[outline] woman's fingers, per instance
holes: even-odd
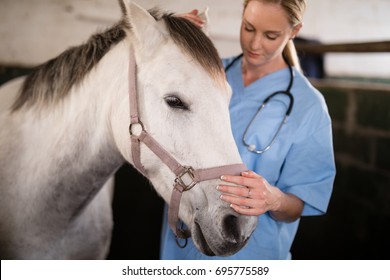
[[[263,201],[249,198],[233,196],[231,195],[223,194],[220,196],[221,200],[222,200],[230,204],[230,207],[234,209],[237,212],[241,214],[250,215],[259,215],[265,213],[267,210],[266,206]]]
[[[194,9],[188,14],[194,14],[192,15],[198,16],[199,13],[198,9]]]
[[[221,180],[238,185],[250,188],[255,188],[262,187],[265,183],[265,179],[259,175],[252,171],[251,172],[247,171],[249,172],[244,172],[243,171],[242,176],[237,176],[225,175],[221,177]]]
[[[258,209],[253,208],[243,207],[234,204],[230,204],[230,207],[238,213],[244,215],[253,216],[257,216],[261,214]]]
[[[199,11],[196,9],[195,9],[188,13],[178,14],[176,14],[176,16],[185,18],[186,19],[190,21],[194,24],[200,28],[201,28],[204,26],[205,22],[199,15]]]
[[[251,170],[247,170],[249,171],[245,171],[240,174],[244,177],[253,178],[260,178],[262,177],[253,171]]]
[[[250,189],[245,187],[241,187],[224,185],[219,185],[218,187],[217,185],[217,190],[221,192],[221,193],[225,193],[231,195],[242,197],[249,197],[251,194]]]

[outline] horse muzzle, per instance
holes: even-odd
[[[217,215],[216,219],[210,219],[210,214],[205,213],[205,215],[195,215],[194,221],[191,230],[193,241],[196,247],[204,254],[210,256],[229,256],[234,254],[244,247],[248,241],[257,224],[257,217],[240,215],[228,207],[223,208],[223,215]]]

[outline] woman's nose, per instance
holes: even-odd
[[[252,50],[256,50],[261,49],[262,42],[261,37],[262,36],[257,35],[256,36],[252,36],[254,37],[252,38],[250,46]]]

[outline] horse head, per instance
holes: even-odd
[[[161,145],[168,154],[182,165],[200,169],[233,164],[242,162],[231,131],[228,106],[231,95],[231,89],[227,83],[218,53],[207,36],[200,30],[184,19],[165,14],[150,13],[137,5],[123,0],[121,4],[127,34],[126,39],[129,44],[129,52],[133,51],[137,68],[136,74],[139,116],[147,133]],[[179,213],[180,219],[188,226],[195,244],[203,254],[224,256],[234,254],[245,245],[256,225],[256,217],[242,216],[233,211],[228,204],[220,200],[216,186],[220,183],[219,178],[200,182],[189,191],[183,192]],[[143,172],[166,202],[170,202],[175,176],[170,168],[145,145],[141,143],[140,149]],[[127,161],[134,164],[128,131],[129,115],[133,113],[126,104],[114,111],[112,120],[113,134],[119,150]]]

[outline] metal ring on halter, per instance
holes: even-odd
[[[129,126],[129,132],[131,136],[136,135],[134,136],[139,137],[141,132],[144,131],[145,131],[143,123],[140,121],[136,122],[138,123],[131,123]],[[137,136],[133,131],[134,126],[138,126],[137,125],[141,127],[141,130],[139,134]]]
[[[185,236],[186,236],[186,235],[184,227],[184,224],[181,220],[181,224],[180,228],[176,228],[178,229],[176,230],[182,234],[175,235],[175,241],[178,246],[178,247],[182,248],[182,249],[186,247],[188,243],[188,237],[183,237],[185,238],[179,237],[178,236],[178,235]],[[180,239],[184,239],[184,244],[182,245],[179,240]]]

